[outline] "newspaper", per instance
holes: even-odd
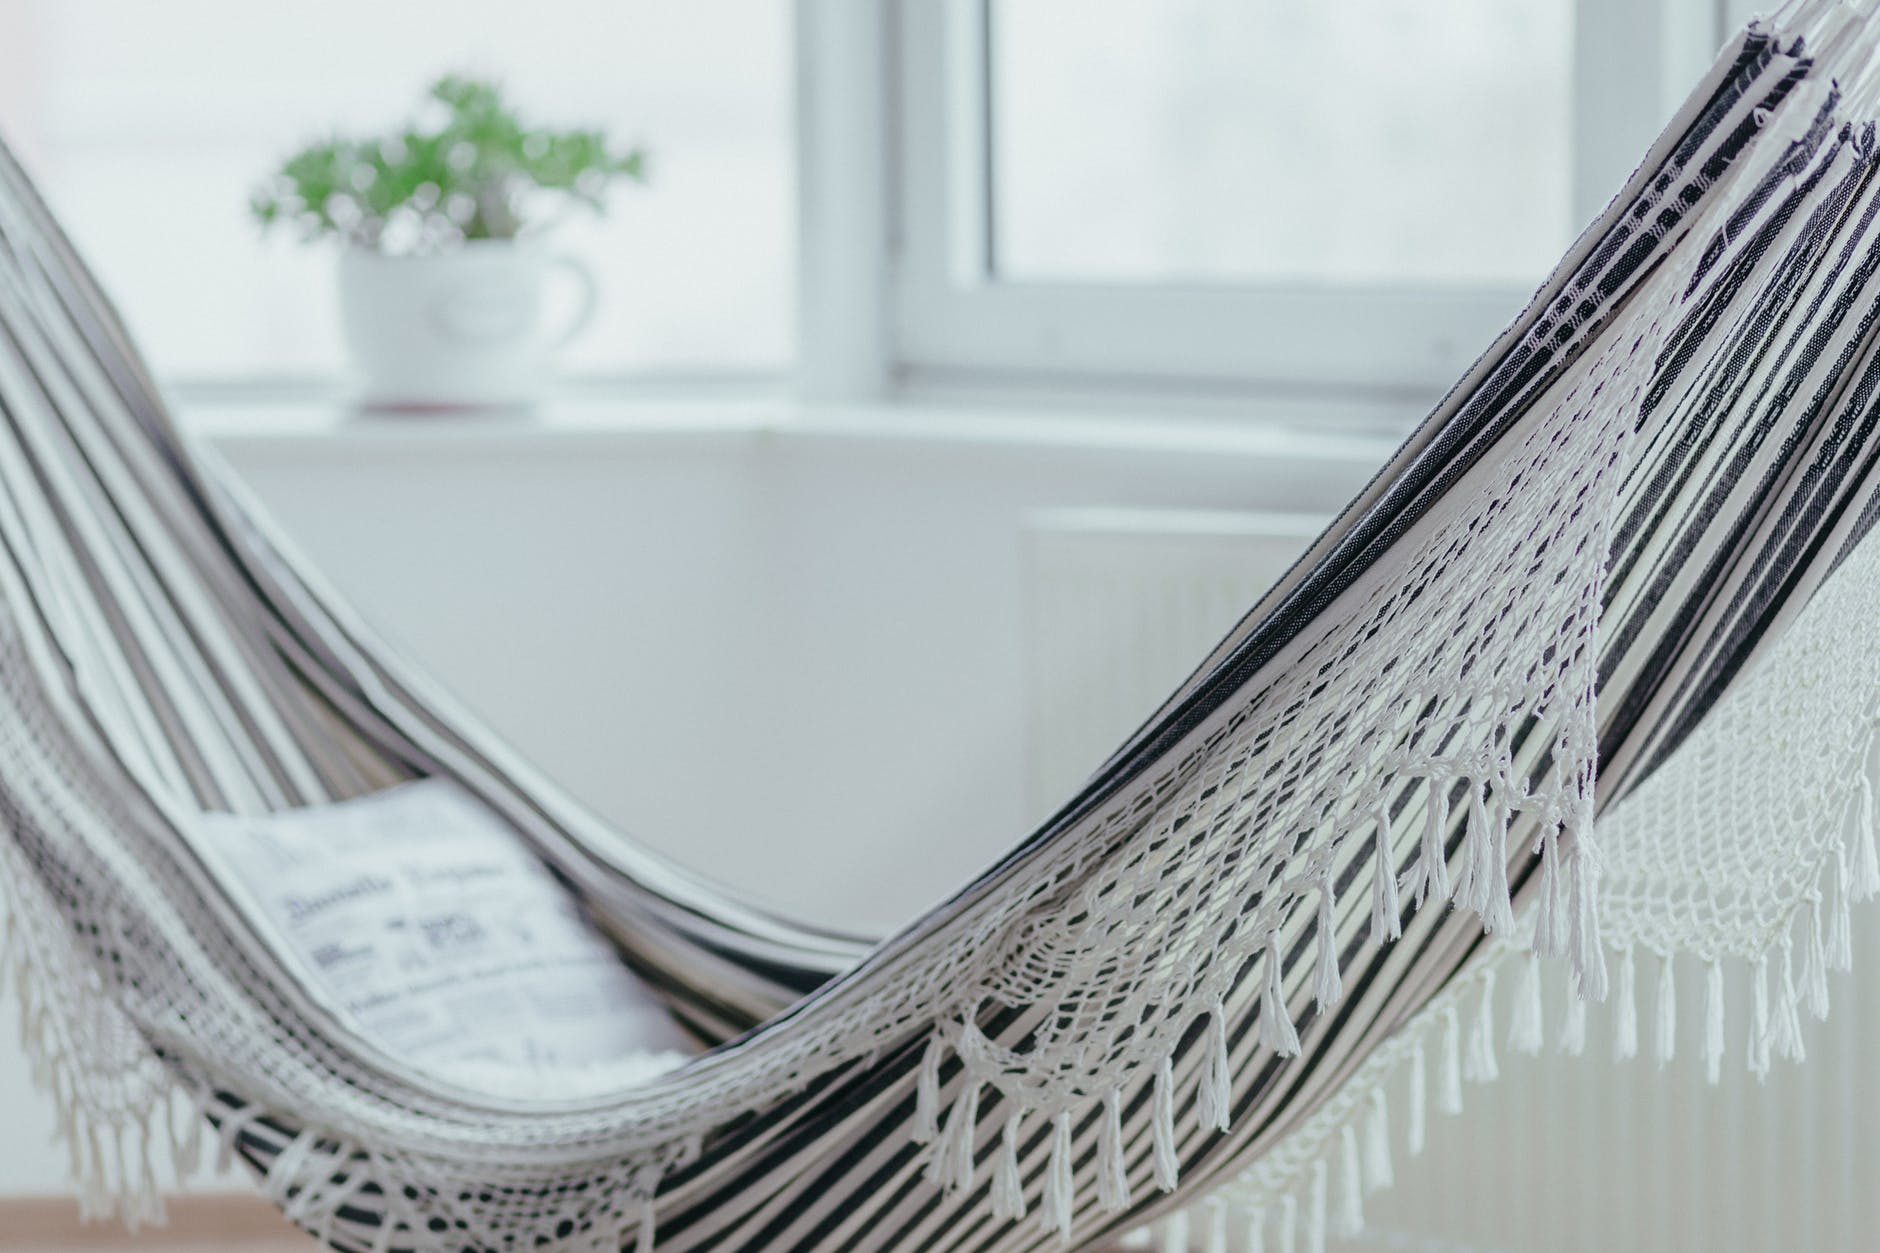
[[[627,968],[573,899],[501,819],[452,780],[427,779],[354,800],[257,816],[207,814],[197,841],[206,861],[306,990],[344,1024],[394,1057],[445,1073],[551,1072],[640,1059],[639,1073],[655,1073],[681,1062],[689,1045],[661,1003]]]

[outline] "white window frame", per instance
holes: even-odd
[[[989,273],[985,0],[798,0],[803,95],[803,377],[809,394],[857,396],[902,384],[978,382],[1077,386],[1118,383],[1157,388],[1440,388],[1455,379],[1528,296],[1531,289],[1314,288],[1305,286],[1050,284],[999,282]],[[1629,173],[1660,125],[1708,65],[1737,0],[1577,0],[1574,34],[1572,212],[1589,220]],[[855,250],[883,247],[878,270]],[[810,223],[843,203],[840,222]]]

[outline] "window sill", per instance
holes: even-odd
[[[199,399],[178,405],[186,429],[218,446],[259,454],[414,454],[612,449],[638,444],[810,443],[817,442],[1048,451],[1192,455],[1376,465],[1391,455],[1418,414],[1413,405],[1377,405],[1369,413],[1312,399],[1220,410],[1182,404],[1087,403],[1069,399],[898,398],[869,403],[824,403],[775,394],[639,393],[572,395],[529,410],[392,413],[363,411],[329,399]]]

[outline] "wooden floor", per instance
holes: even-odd
[[[257,1198],[231,1194],[177,1198],[169,1202],[169,1224],[132,1234],[115,1222],[81,1225],[74,1200],[60,1197],[0,1199],[0,1253],[237,1253],[314,1253],[314,1243],[288,1225],[273,1208]]]
[[[258,1198],[232,1194],[174,1198],[168,1203],[169,1221],[165,1226],[131,1233],[116,1221],[86,1225],[79,1221],[76,1202],[69,1198],[0,1198],[0,1253],[320,1253],[317,1244],[287,1224],[273,1207]]]

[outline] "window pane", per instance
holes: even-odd
[[[993,257],[997,276],[1016,281],[1533,285],[1569,242],[1571,0],[1346,0],[1324,5],[1262,0],[989,0]]]
[[[173,378],[329,374],[341,365],[332,247],[304,248],[286,235],[262,240],[245,209],[250,189],[292,148],[323,133],[385,129],[413,115],[425,84],[446,71],[494,74],[522,108],[547,124],[602,124],[650,151],[650,188],[620,188],[604,221],[576,214],[549,241],[595,266],[604,293],[596,321],[563,358],[572,371],[780,369],[792,353],[794,214],[790,6],[771,0],[695,0],[680,6],[598,0],[322,0],[321,4],[261,5],[242,0],[0,0],[0,126],[35,171],[164,373]]]

